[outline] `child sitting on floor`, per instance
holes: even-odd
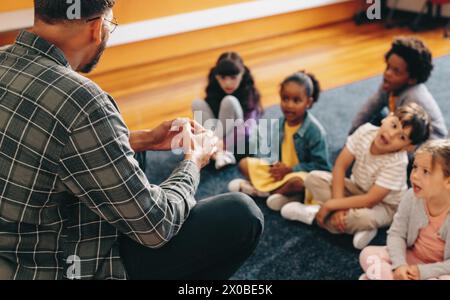
[[[388,114],[383,111],[393,112],[399,107],[409,103],[416,103],[422,107],[427,112],[431,119],[432,131],[430,137],[433,139],[438,139],[447,138],[448,132],[444,118],[440,109],[437,103],[427,88],[425,84],[429,78],[433,69],[432,55],[430,51],[421,40],[411,37],[404,37],[395,39],[390,50],[385,54],[386,66],[382,85],[376,94],[371,97],[361,109],[354,119],[350,133],[352,133],[363,124],[370,122],[378,127],[382,119]]]
[[[368,123],[362,126],[349,138],[343,150],[336,161],[333,173],[317,171],[310,173],[305,181],[305,187],[313,194],[313,199],[322,205],[306,206],[297,202],[286,205],[282,211],[282,215],[289,220],[297,220],[311,225],[315,218],[318,224],[332,233],[341,233],[354,234],[353,244],[355,248],[362,249],[377,235],[377,228],[390,226],[400,200],[407,188],[406,171],[408,163],[407,150],[411,150],[417,145],[428,139],[430,131],[430,124],[429,117],[423,109],[415,103],[411,103],[396,110],[395,114],[391,114],[382,121],[381,128]],[[354,163],[350,180],[345,177],[346,170]],[[318,213],[311,212],[312,208],[319,209]]]
[[[360,279],[403,280],[434,279],[441,279],[450,280],[450,140],[436,140],[424,144],[416,153],[411,179],[413,187],[403,199],[388,234],[387,247],[367,247],[361,252],[360,259],[361,265],[365,273]]]
[[[241,179],[232,180],[229,185],[229,191],[240,191],[252,196],[267,197],[267,206],[273,210],[278,211],[288,202],[298,200],[305,190],[304,185],[304,180],[308,172],[315,170],[330,170],[331,166],[328,156],[328,149],[324,129],[312,114],[308,111],[318,99],[320,94],[320,84],[313,75],[301,71],[288,77],[282,82],[280,91],[281,107],[284,117],[279,120],[279,138],[278,145],[282,152],[275,155],[277,161],[270,163],[263,159],[253,158],[247,158],[242,160],[239,165],[240,170],[249,181]]]
[[[253,77],[250,70],[244,63],[239,54],[235,52],[224,52],[218,59],[215,66],[211,69],[208,78],[208,84],[206,88],[206,96],[205,100],[195,100],[192,104],[192,109],[194,114],[194,118],[202,125],[208,127],[206,124],[213,122],[214,128],[207,128],[213,130],[215,134],[220,140],[218,152],[214,157],[216,169],[220,169],[228,165],[235,164],[236,160],[235,154],[245,155],[245,153],[234,153],[234,145],[247,142],[249,134],[252,131],[251,124],[256,124],[262,113],[262,109],[259,92],[255,85]],[[245,122],[246,126],[235,126],[240,121]]]

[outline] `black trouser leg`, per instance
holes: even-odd
[[[229,279],[253,252],[258,242],[263,229],[263,215],[252,199],[242,193],[231,193],[213,197],[200,201],[191,211],[189,216],[179,233],[169,243],[158,249],[152,249],[145,247],[126,237],[120,239],[121,256],[123,259],[130,279],[173,279],[188,280],[193,279],[202,280]]]

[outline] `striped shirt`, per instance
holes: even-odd
[[[199,180],[199,170],[192,161],[184,161],[161,186],[151,185],[139,167],[129,143],[129,132],[112,98],[91,81],[73,71],[61,50],[31,32],[23,31],[18,37],[15,44],[0,51],[0,275],[1,279],[126,279],[127,275],[118,248],[118,235],[123,234],[148,247],[157,248],[162,246],[177,234],[195,203],[194,196]]]
[[[392,153],[380,155],[372,155],[370,152],[371,146],[380,128],[368,123],[359,128],[355,133],[348,138],[346,146],[351,153],[355,156],[355,162],[352,171],[351,180],[363,190],[367,192],[375,185],[391,190],[391,193],[382,201],[388,204],[396,205],[400,202],[403,192],[407,190],[407,171],[408,159],[406,151]]]

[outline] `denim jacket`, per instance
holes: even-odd
[[[319,122],[310,112],[306,112],[305,118],[303,124],[294,136],[294,143],[299,162],[301,163],[293,167],[293,172],[310,172],[316,170],[331,171],[331,164],[330,162],[325,130]],[[278,141],[278,143],[267,143],[267,146],[270,147],[270,155],[269,162],[274,163],[282,160],[281,153],[281,149],[284,138],[284,132],[285,118],[283,117],[271,124],[271,138],[265,140]],[[257,137],[261,140],[261,134]]]

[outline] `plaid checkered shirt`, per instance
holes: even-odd
[[[151,185],[139,167],[129,143],[129,132],[112,98],[91,81],[72,70],[62,51],[55,46],[31,32],[22,31],[14,44],[0,51],[0,279],[126,279],[127,275],[119,253],[118,236],[123,234],[150,248],[160,248],[177,234],[195,203],[194,195],[199,182],[199,170],[192,161],[184,160],[167,180],[159,186]]]

